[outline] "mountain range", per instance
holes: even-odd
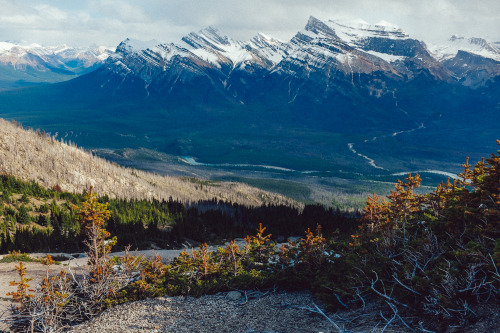
[[[64,45],[49,47],[42,46],[37,44],[25,45],[21,45],[18,43],[0,42],[0,89],[6,89],[46,83],[53,83],[71,79],[94,70],[104,63],[107,58],[114,50],[104,47],[75,48]]]
[[[371,25],[363,21],[323,21],[311,17],[304,28],[287,42],[261,34],[246,42],[235,41],[212,27],[188,34],[178,43],[147,42],[125,39],[99,68],[72,80],[52,85],[0,92],[1,115],[63,136],[89,148],[148,148],[178,156],[189,156],[207,164],[236,164],[269,165],[301,171],[331,172],[335,174],[382,173],[437,168],[447,171],[457,171],[463,156],[471,152],[474,159],[494,149],[500,117],[500,51],[498,45],[479,38],[452,37],[445,45],[435,46],[412,38],[400,28],[386,22]]]

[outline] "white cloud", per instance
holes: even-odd
[[[102,44],[113,46],[128,37],[146,40],[154,39],[175,42],[191,31],[196,31],[209,25],[215,26],[232,37],[241,40],[250,38],[259,31],[285,40],[290,38],[305,25],[310,14],[321,19],[350,18],[361,18],[372,23],[384,20],[397,24],[416,38],[433,41],[447,38],[455,33],[472,36],[483,36],[500,42],[500,0],[475,1],[463,0],[422,0],[418,1],[384,0],[283,0],[256,0],[241,2],[230,0],[151,0],[147,1],[131,0],[84,0],[78,1],[56,0],[0,0],[0,40],[23,40],[47,44]]]

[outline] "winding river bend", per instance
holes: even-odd
[[[190,165],[197,166],[221,167],[231,167],[254,168],[261,168],[279,171],[291,172],[310,173],[317,172],[315,171],[300,171],[281,167],[275,166],[266,165],[244,164],[232,164],[228,163],[214,164],[197,162],[194,157],[183,156],[179,158],[181,161]]]
[[[358,156],[363,158],[367,161],[369,165],[377,169],[384,170],[388,170],[376,164],[375,160],[357,151],[354,147],[355,143],[348,143],[347,145],[350,151]],[[394,132],[390,134],[384,135],[379,138],[394,137],[395,137],[401,134],[414,132],[415,131],[425,128],[424,124],[420,123],[416,128]],[[377,141],[378,137],[372,137],[374,138],[362,140],[366,143],[369,142]]]
[[[233,163],[205,163],[197,161],[193,156],[182,156],[178,159],[184,163],[194,166],[202,166],[220,168],[263,168],[271,171],[286,172],[291,172],[303,174],[310,174],[319,173],[320,171],[309,170],[307,171],[301,171],[288,168],[262,164]],[[361,153],[355,149],[355,143],[347,143],[348,149],[354,154],[364,159],[373,168],[381,170],[390,171],[390,170],[378,165],[374,159]],[[394,173],[390,174],[394,176],[403,176],[409,173],[430,173],[449,177],[453,179],[457,177],[457,175],[446,171],[428,169],[428,170],[407,171]],[[407,130],[398,131],[385,135],[363,140],[363,142],[372,142],[382,138],[395,137],[402,134],[414,132],[415,131],[425,129],[424,123],[420,123],[414,128]]]

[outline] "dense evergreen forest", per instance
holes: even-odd
[[[172,199],[159,201],[112,199],[104,195],[99,198],[99,202],[109,202],[111,214],[106,227],[117,239],[116,249],[122,249],[128,245],[133,249],[164,248],[180,247],[187,239],[190,243],[204,242],[219,243],[225,240],[243,237],[253,232],[260,223],[272,230],[274,240],[281,241],[290,236],[299,236],[308,228],[314,229],[318,225],[322,226],[325,234],[352,232],[358,225],[359,213],[348,213],[314,204],[306,205],[303,210],[283,205],[265,205],[258,207],[250,207],[228,202],[214,200],[185,203]],[[0,253],[6,253],[10,251],[35,252],[79,252],[83,250],[81,228],[75,217],[74,207],[83,201],[83,194],[63,193],[57,185],[51,189],[46,189],[34,182],[24,182],[10,175],[0,175]]]

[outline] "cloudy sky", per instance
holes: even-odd
[[[80,0],[0,0],[0,41],[12,41],[50,45],[62,44],[86,46],[93,44],[114,46],[127,37],[143,40],[155,39],[166,42],[176,42],[185,34],[212,25],[235,39],[247,40],[259,31],[286,41],[304,26],[311,15],[323,20],[361,18],[370,23],[376,23],[383,20],[399,25],[414,38],[421,39],[435,43],[448,38],[453,34],[481,37],[500,42],[500,0],[289,0],[248,0],[244,1],[226,0]]]

